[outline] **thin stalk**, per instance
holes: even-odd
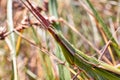
[[[108,41],[108,42],[105,46],[105,47],[102,52],[98,59],[98,60],[102,59],[102,58],[105,53],[105,52],[109,46],[111,42],[112,41]]]
[[[14,33],[11,33],[10,38],[12,49],[11,53],[12,59],[13,63],[12,61],[13,65],[12,63],[13,67],[14,79],[14,80],[18,80],[17,66],[16,62],[17,64],[16,59],[16,55],[15,42],[15,37]],[[14,28],[13,23],[13,18],[12,14],[13,16],[12,5],[12,0],[8,0],[7,5],[7,13],[8,27],[9,31],[13,31]]]

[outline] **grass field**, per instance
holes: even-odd
[[[120,0],[0,0],[0,80],[120,80],[120,32],[119,28],[120,24]]]

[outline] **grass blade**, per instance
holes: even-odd
[[[13,68],[14,80],[18,80],[17,69],[16,62],[17,64],[16,59],[16,55],[15,42],[15,37],[14,33],[11,33],[10,38],[12,48],[11,53],[12,59],[13,63],[12,61],[13,65]],[[7,7],[7,13],[8,27],[9,31],[12,31],[14,29],[13,24],[13,20],[12,16],[13,18],[12,14],[13,16],[12,5],[12,0],[8,0]]]
[[[59,71],[59,79],[62,80],[70,80],[71,78],[70,73],[71,72],[62,65],[58,65]],[[57,0],[49,0],[49,12],[51,16],[53,16],[58,19],[57,7],[58,5],[57,4]],[[59,59],[63,61],[65,61],[65,59],[62,53],[62,50],[61,50],[59,45],[57,43],[56,46],[56,54]],[[60,24],[55,22],[53,22],[54,27],[58,30],[60,30]]]
[[[49,11],[50,15],[56,17],[54,18],[58,18],[57,8],[58,6],[57,5],[57,1],[55,0],[49,0]]]
[[[108,26],[106,26],[106,25],[103,21],[101,17],[100,17],[98,13],[94,8],[90,1],[88,0],[86,0],[93,12],[96,18],[102,26],[103,29],[105,33],[108,37],[110,40],[112,36],[112,35],[108,28]],[[113,42],[116,42],[114,41],[116,40],[112,39]]]

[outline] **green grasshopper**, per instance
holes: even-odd
[[[43,25],[44,29],[48,31],[53,37],[60,46],[66,59],[69,64],[78,66],[80,70],[81,69],[84,70],[86,72],[93,78],[96,80],[120,80],[120,70],[112,66],[107,64],[104,62],[100,61],[93,57],[91,57],[85,54],[79,50],[77,49],[72,45],[68,42],[62,34],[61,32],[54,28],[54,25],[50,24],[50,22],[43,17],[31,4],[28,0],[26,0],[28,4],[28,5],[26,4],[21,0],[23,3],[31,12],[42,25]]]

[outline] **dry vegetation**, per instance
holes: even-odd
[[[21,0],[0,0],[0,56],[0,80],[67,80],[71,79],[76,80],[95,80],[97,79],[90,75],[86,73],[86,70],[80,68],[79,69],[77,64],[73,65],[69,65],[65,59],[66,57],[61,53],[63,53],[60,47],[55,40],[57,38],[53,38],[49,33],[43,24],[41,24],[25,5],[21,2]],[[91,9],[87,2],[87,0],[57,0],[57,2],[57,7],[54,6],[53,8],[49,6],[50,1],[52,2],[52,0],[34,0],[29,0],[32,5],[38,10],[40,14],[54,26],[55,26],[57,30],[61,32],[68,41],[78,49],[87,55],[89,55],[91,58],[94,57],[99,61],[102,61],[116,68],[119,68],[120,58],[120,46],[119,48],[120,40],[120,32],[119,28],[120,18],[120,1],[118,0],[90,0],[90,1],[100,16],[100,18],[95,15],[94,10]],[[106,29],[103,28],[106,24],[109,31],[110,31],[111,35],[109,37],[109,32],[107,33]],[[105,25],[98,19],[102,18]],[[9,6],[10,1],[12,2],[12,8],[10,8],[10,4]],[[106,78],[109,80],[113,80],[114,79],[110,79]],[[84,62],[89,64],[89,60],[88,62]],[[93,64],[90,61],[90,65]],[[120,76],[120,73],[116,74]],[[100,80],[106,80],[104,79],[99,79]],[[53,0],[53,4],[54,2],[55,0]],[[12,12],[8,11],[12,10]],[[13,23],[11,21],[12,19]],[[57,12],[56,11],[57,8]]]

